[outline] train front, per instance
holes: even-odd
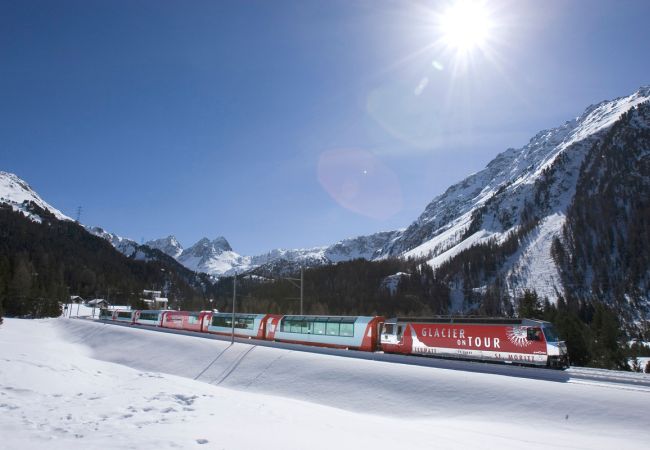
[[[552,368],[564,369],[569,367],[569,361],[566,343],[562,341],[551,323],[545,323],[542,328],[546,342],[548,362],[548,366]]]

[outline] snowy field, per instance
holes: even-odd
[[[283,449],[450,448],[522,446],[529,448],[646,448],[650,437],[650,392],[642,387],[550,381],[348,358],[238,343],[232,346],[227,342],[72,319],[30,320],[6,319],[0,330],[0,449],[164,449],[168,448],[229,449]]]

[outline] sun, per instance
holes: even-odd
[[[477,47],[480,48],[484,46],[489,38],[492,25],[492,21],[489,12],[485,7],[484,2],[467,0],[458,0],[440,15],[439,24],[443,43],[449,48],[461,53],[470,51]]]

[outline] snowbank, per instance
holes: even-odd
[[[7,319],[0,329],[0,433],[3,447],[27,449],[115,448],[328,449],[405,447],[428,448],[464,448],[479,443],[483,449],[525,444],[526,448],[570,447],[593,448],[644,446],[648,439],[647,418],[650,411],[650,393],[602,386],[564,383],[345,358],[236,343],[233,347],[225,342],[72,319],[37,321]]]

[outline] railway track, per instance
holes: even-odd
[[[571,367],[566,371],[570,376],[570,382],[577,382],[602,383],[618,385],[625,385],[638,388],[650,392],[650,374],[610,370],[594,368],[580,367]]]

